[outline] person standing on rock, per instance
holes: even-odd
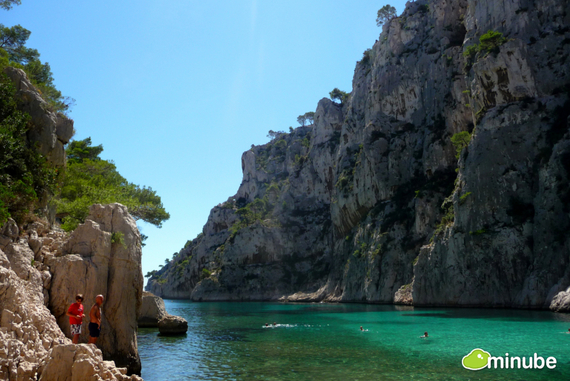
[[[90,336],[89,341],[90,344],[95,344],[100,334],[101,328],[101,306],[104,301],[103,295],[96,295],[96,303],[92,307],[90,311],[90,322],[88,327]]]
[[[79,338],[81,332],[82,318],[85,317],[84,310],[82,303],[83,299],[84,299],[82,294],[76,294],[76,302],[70,305],[66,314],[69,318],[71,334],[73,336],[72,341],[74,344],[78,344]]]

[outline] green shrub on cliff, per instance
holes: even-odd
[[[57,211],[58,215],[64,215],[62,228],[68,231],[72,230],[87,217],[90,205],[97,203],[105,204],[118,202],[126,206],[133,217],[155,225],[160,228],[163,222],[169,219],[170,215],[165,211],[160,198],[150,187],[142,187],[128,182],[124,177],[120,175],[113,163],[102,159],[99,156],[103,149],[102,145],[92,147],[90,137],[81,141],[74,141],[67,147],[66,152],[69,160],[66,174],[59,197],[56,199]]]
[[[467,147],[469,143],[471,140],[472,136],[469,132],[465,131],[463,131],[453,135],[451,138],[451,141],[454,146],[456,150],[456,158],[460,158],[459,157],[463,148]]]
[[[211,273],[208,269],[204,268],[203,268],[200,276],[200,280],[202,280],[211,276]]]
[[[476,44],[469,46],[464,49],[463,55],[466,59],[465,62],[465,71],[469,71],[471,68],[478,52],[485,54],[492,53],[496,53],[499,51],[499,47],[506,42],[507,42],[507,38],[504,37],[502,33],[491,30],[489,30],[479,38],[479,44]]]
[[[497,52],[499,47],[507,41],[507,40],[502,33],[490,30],[488,32],[482,35],[479,39],[480,43],[479,46],[479,51],[484,52]]]
[[[366,49],[363,54],[363,58],[359,61],[362,65],[368,65],[370,62],[371,57],[372,53],[372,49]]]
[[[0,226],[10,217],[14,218],[18,224],[23,223],[26,216],[38,206],[39,199],[55,190],[58,171],[48,164],[45,159],[34,149],[28,145],[26,134],[28,127],[29,115],[18,110],[14,99],[15,89],[8,77],[1,72],[0,77]]]

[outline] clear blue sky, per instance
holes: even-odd
[[[202,231],[211,208],[235,194],[241,181],[241,154],[253,144],[266,144],[268,130],[288,130],[289,126],[297,127],[296,116],[315,110],[318,101],[336,87],[350,92],[355,63],[362,57],[363,50],[371,47],[381,32],[375,22],[377,10],[386,3],[369,0],[185,0],[162,2],[154,0],[75,1],[22,0],[22,4],[9,11],[0,10],[0,22],[6,26],[20,25],[32,31],[27,47],[39,49],[42,62],[49,62],[58,88],[66,95],[77,99],[70,116],[75,120],[76,139],[92,138],[93,144],[104,144],[103,158],[114,161],[120,173],[131,182],[152,187],[160,196],[171,217],[160,230],[144,222],[139,224],[149,237],[143,251],[143,274],[156,268]],[[406,2],[391,0],[399,15]]]

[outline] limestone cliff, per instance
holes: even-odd
[[[102,351],[93,346],[85,344],[74,345],[58,326],[56,319],[47,306],[50,302],[50,294],[56,299],[53,281],[60,275],[46,263],[56,255],[62,255],[61,249],[67,239],[66,233],[46,229],[46,225],[38,221],[28,226],[26,231],[20,231],[14,221],[9,221],[0,232],[0,379],[17,381],[38,380],[142,380],[137,375],[127,376],[127,368],[116,368],[114,361],[104,361]],[[73,299],[73,295],[66,298]]]
[[[141,244],[140,235],[135,221],[129,214],[125,206],[116,203],[108,205],[94,205],[90,207],[90,213],[85,222],[72,232],[59,253],[46,259],[45,263],[49,266],[52,276],[49,300],[49,307],[63,331],[70,335],[69,318],[65,315],[77,292],[85,295],[86,316],[97,295],[102,294],[105,299],[102,309],[101,335],[96,343],[106,359],[114,360],[117,365],[127,367],[129,373],[141,374],[141,365],[137,347],[137,322],[141,307],[143,282],[141,263]],[[84,329],[81,336],[83,343],[88,341],[88,330]]]
[[[19,108],[30,115],[30,128],[27,135],[29,143],[35,147],[39,153],[43,155],[48,161],[57,166],[64,166],[66,161],[64,145],[68,143],[74,133],[73,121],[62,114],[50,111],[46,101],[42,97],[38,90],[27,77],[23,70],[11,67],[6,67],[4,71],[14,84],[16,91],[15,95]]]
[[[570,151],[569,114],[570,68],[566,62],[570,51],[570,1],[433,0],[408,3],[402,15],[387,22],[378,40],[356,65],[350,98],[341,106],[325,98],[318,103],[314,125],[277,135],[269,144],[253,147],[242,155],[243,180],[236,195],[212,209],[202,234],[187,244],[174,259],[149,280],[148,290],[162,297],[201,300],[313,300],[444,305],[547,308],[555,296],[570,287]],[[451,137],[465,130],[467,139],[458,159]]]

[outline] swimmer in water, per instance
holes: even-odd
[[[277,324],[276,322],[273,322],[273,323],[274,328]]]
[[[422,336],[419,337],[421,338],[427,338],[428,336],[428,332],[424,332],[424,335]]]
[[[363,326],[360,326],[360,330],[363,331],[364,331]]]
[[[269,325],[269,323],[265,323],[265,326],[268,327]]]

